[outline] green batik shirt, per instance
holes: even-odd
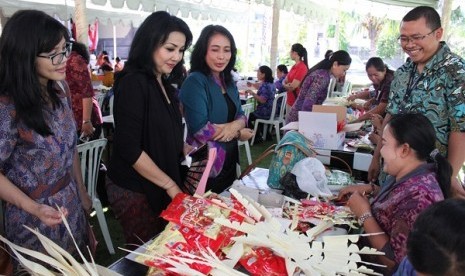
[[[441,42],[440,47],[438,51],[425,66],[422,74],[418,74],[415,63],[408,61],[396,71],[391,86],[389,97],[389,102],[387,108],[387,112],[391,114],[406,113],[420,113],[426,116],[432,123],[436,131],[437,140],[436,146],[444,156],[447,156],[448,144],[450,132],[465,132],[465,60],[450,51],[445,42]],[[409,96],[407,93],[409,83],[412,88]]]

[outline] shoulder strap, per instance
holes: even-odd
[[[277,145],[275,151],[276,151],[282,147],[287,145],[291,145],[294,146],[304,153],[307,157],[311,157],[318,153],[312,149],[306,148],[297,143],[290,142],[286,142],[279,145]]]
[[[276,144],[272,144],[274,145],[269,146],[266,150],[243,171],[239,177],[239,179],[241,179],[247,175],[264,159],[269,155],[272,153],[276,152],[275,151]]]

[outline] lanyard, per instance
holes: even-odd
[[[417,69],[417,65],[416,64],[410,74],[409,80],[407,86],[406,92],[403,98],[403,102],[406,103],[406,102],[410,97],[411,94],[413,90],[422,79],[423,79],[424,75],[425,74],[421,74],[419,77],[415,78],[415,73]]]

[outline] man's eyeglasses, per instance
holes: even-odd
[[[54,54],[49,56],[38,55],[38,57],[47,58],[49,58],[51,61],[53,65],[57,65],[61,64],[64,58],[65,57],[69,57],[70,54],[72,50],[72,43],[69,42],[65,44],[65,50],[59,53]]]
[[[398,41],[403,45],[405,45],[409,43],[410,42],[416,43],[424,39],[428,36],[434,33],[437,29],[435,29],[429,33],[425,35],[421,35],[407,36],[400,36],[398,37]]]

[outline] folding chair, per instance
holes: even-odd
[[[257,133],[257,130],[260,123],[264,124],[263,125],[263,129],[262,136],[263,140],[265,140],[268,129],[268,125],[274,126],[277,140],[278,144],[280,140],[280,125],[285,123],[285,116],[284,118],[286,106],[287,93],[281,93],[276,95],[273,102],[272,111],[269,119],[256,119],[255,122],[254,132]],[[278,110],[278,102],[281,98],[281,105]],[[255,134],[252,139],[251,144],[252,145],[254,144]]]
[[[78,145],[77,148],[80,158],[81,167],[83,179],[92,202],[92,207],[95,209],[101,230],[110,255],[115,253],[115,252],[104,214],[101,202],[98,197],[96,187],[97,189],[97,183],[98,175],[102,153],[107,143],[107,139],[97,139],[99,140],[94,140]]]
[[[238,146],[244,146],[246,151],[247,160],[249,165],[253,163],[252,162],[250,147],[249,142],[248,140],[244,141],[242,141],[238,140]],[[242,105],[242,108],[248,121],[248,119],[250,114],[253,111],[254,107],[254,103],[250,103]]]

